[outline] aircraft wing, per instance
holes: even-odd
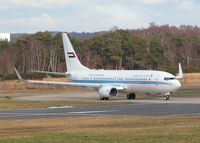
[[[74,86],[89,87],[100,88],[104,86],[112,86],[112,87],[117,89],[119,91],[125,90],[125,86],[119,85],[115,85],[101,84],[95,83],[97,84],[93,83],[83,83],[67,82],[62,82],[46,81],[39,81],[31,80],[27,80],[21,79],[24,81],[32,83],[36,83],[47,84],[64,85]]]
[[[106,84],[90,83],[81,83],[67,82],[63,82],[47,81],[41,81],[31,80],[27,80],[23,79],[15,67],[14,68],[14,69],[17,75],[18,79],[26,82],[33,83],[49,84],[62,85],[77,86],[87,87],[91,87],[100,88],[104,86],[111,86],[117,89],[118,90],[125,90],[125,86],[119,85],[110,85]]]
[[[94,87],[98,88],[102,86],[99,84],[85,83],[80,83],[66,82],[61,82],[47,81],[42,81],[28,80],[22,80],[24,81],[32,83],[39,83],[48,84],[63,85],[78,86],[90,87]]]
[[[93,83],[83,83],[67,82],[62,82],[46,81],[39,81],[31,80],[27,80],[21,79],[24,81],[32,83],[36,83],[47,84],[64,85],[75,86],[85,87],[89,87],[100,88],[104,86],[112,86],[112,87],[117,89],[118,91],[122,91],[126,89],[125,86],[119,85],[115,85],[101,84],[95,83],[97,84]]]
[[[64,85],[78,86],[93,87],[101,87],[101,85],[99,84],[85,83],[80,83],[66,82],[61,82],[47,81],[41,81],[31,80],[27,80],[23,79],[15,67],[14,68],[14,69],[17,75],[18,79],[24,81],[32,83],[38,83],[49,84]]]

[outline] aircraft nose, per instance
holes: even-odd
[[[178,90],[181,86],[181,84],[178,80],[175,85]]]
[[[175,91],[179,89],[181,86],[181,84],[178,80],[174,82],[173,87]]]
[[[172,92],[174,92],[178,90],[181,86],[181,84],[178,80],[174,80],[172,83],[171,90],[172,88]]]

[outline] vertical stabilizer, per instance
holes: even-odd
[[[65,56],[67,69],[68,72],[75,71],[82,71],[89,70],[89,69],[81,64],[76,54],[70,41],[66,33],[62,33],[63,43]]]

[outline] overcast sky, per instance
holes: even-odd
[[[200,26],[200,0],[0,0],[0,32],[25,32],[30,33],[40,31],[66,31],[70,32],[73,31],[80,32],[84,31],[92,32],[96,31],[109,30],[111,27],[116,26],[123,29],[133,29],[149,27],[148,26],[150,22],[154,22],[159,25],[166,24],[179,26],[180,25],[194,25]]]

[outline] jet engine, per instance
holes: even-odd
[[[118,92],[116,88],[109,86],[104,86],[106,87],[101,87],[99,90],[99,95],[102,97],[117,96]]]

